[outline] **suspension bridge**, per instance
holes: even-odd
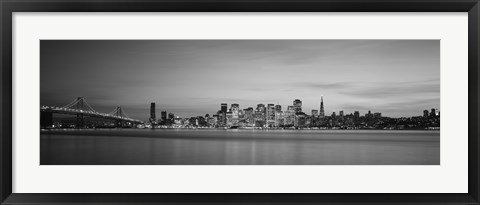
[[[143,121],[134,119],[127,116],[123,109],[119,106],[109,113],[103,113],[95,111],[87,102],[84,97],[78,97],[68,104],[62,107],[50,106],[40,106],[41,118],[41,127],[52,127],[53,123],[53,113],[61,114],[72,115],[76,116],[76,127],[80,128],[85,126],[84,121],[84,117],[90,117],[106,119],[115,121],[117,127],[121,127],[123,122],[124,123],[126,122],[134,125],[143,123]]]

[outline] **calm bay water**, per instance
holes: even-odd
[[[440,165],[440,131],[356,130],[227,130],[205,129],[201,130],[179,129],[113,129],[109,130],[56,130],[41,132],[40,165]]]

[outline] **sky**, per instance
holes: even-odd
[[[302,100],[304,113],[311,114],[312,109],[319,109],[321,96],[323,96],[326,115],[343,110],[347,114],[359,111],[362,116],[369,110],[390,117],[400,117],[421,116],[424,109],[440,108],[440,40],[434,40],[40,40],[40,89],[41,105],[64,106],[82,95],[96,111],[108,113],[120,105],[129,117],[146,121],[149,117],[150,102],[156,102],[157,119],[163,110],[181,117],[201,116],[215,114],[220,108],[220,103],[239,103],[241,109],[249,107],[256,108],[257,104],[280,104],[283,111],[297,99]]]

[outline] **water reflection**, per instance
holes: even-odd
[[[99,130],[53,131],[41,133],[41,165],[48,165],[205,165],[351,165],[440,165],[440,131],[366,131],[284,130],[177,130],[169,129],[143,130]]]

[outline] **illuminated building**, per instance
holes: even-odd
[[[182,117],[181,119],[178,115],[174,120],[174,123],[177,125],[181,125],[183,122]]]
[[[155,124],[156,122],[155,108],[155,104],[156,103],[152,102],[150,108],[150,116],[149,120],[151,124]]]
[[[235,103],[231,105],[231,109],[230,109],[232,114],[231,123],[232,125],[230,126],[238,126],[239,120],[239,104],[235,104]]]
[[[257,111],[265,113],[266,109],[264,104],[257,104],[257,108],[256,109]]]
[[[262,124],[262,128],[266,123],[266,110],[267,110],[264,104],[258,104],[256,109],[255,116],[256,114],[255,124]],[[257,123],[258,122],[260,123]]]
[[[258,109],[257,109],[254,114],[254,121],[255,127],[264,127],[266,125],[265,118],[265,113],[262,111]]]
[[[295,115],[295,111],[293,106],[288,106],[286,111],[284,113],[284,126],[294,126]]]
[[[268,104],[267,109],[266,118],[267,116],[267,126],[270,127],[271,127],[275,126],[275,105],[273,104]]]
[[[217,123],[218,115],[212,115],[212,117],[209,117],[208,120],[208,125],[211,127],[216,127],[217,125]]]
[[[283,126],[284,124],[284,113],[281,111],[276,111],[275,114],[275,127]]]
[[[294,126],[298,128],[301,128],[306,127],[307,120],[306,117],[307,117],[306,114],[302,112],[297,112],[299,113],[295,113]]]
[[[302,101],[298,99],[295,99],[293,102],[293,104],[295,112],[296,113],[302,112]]]
[[[234,124],[233,115],[231,111],[227,111],[226,114],[226,126],[229,127],[235,126]]]
[[[244,109],[244,119],[246,123],[247,126],[253,126],[255,125],[254,116],[254,112],[252,107],[248,107],[250,108]]]
[[[217,119],[216,126],[219,127],[225,127],[226,125],[225,113],[220,110],[217,113]]]

